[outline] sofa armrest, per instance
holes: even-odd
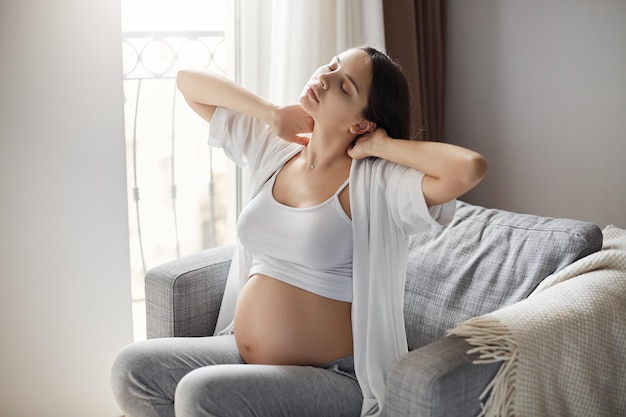
[[[145,279],[146,303],[146,325],[148,338],[209,336],[213,334],[221,304],[227,277],[235,246],[231,245],[211,249],[162,264],[149,270]]]
[[[450,336],[438,340],[402,356],[392,363],[388,371],[386,390],[386,399],[383,415],[387,417],[475,417],[481,409],[479,397],[499,368],[500,363],[478,364],[471,363],[478,357],[468,355],[467,351],[472,347],[462,337]]]

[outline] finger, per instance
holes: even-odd
[[[310,139],[308,137],[297,135],[295,135],[290,138],[290,141],[301,145],[307,145]]]
[[[310,133],[313,131],[314,123],[312,119],[310,120],[306,119],[308,120],[303,120],[298,123],[296,127],[298,132],[303,133]]]
[[[349,156],[353,159],[358,159],[358,155],[355,149],[354,145],[353,145],[349,147],[347,151],[348,156]]]
[[[314,120],[313,118],[309,116],[307,119],[306,125],[306,129],[308,129],[304,131],[306,132],[312,132],[314,127]]]

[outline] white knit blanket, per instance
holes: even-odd
[[[494,378],[482,395],[483,408],[479,416],[487,417],[574,416],[626,416],[626,231],[613,226],[607,226],[603,231],[604,241],[602,250],[578,261],[547,278],[527,299],[489,314],[468,320],[448,333],[465,337],[474,348],[467,353],[479,353],[481,358],[475,362],[504,362]]]

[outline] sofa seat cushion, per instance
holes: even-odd
[[[410,237],[405,300],[405,317],[409,349],[413,350],[443,337],[448,329],[453,328],[457,323],[495,310],[526,298],[544,278],[577,260],[600,249],[602,245],[602,234],[600,229],[592,223],[569,219],[550,218],[486,208],[459,201],[454,219],[446,227],[436,228]]]

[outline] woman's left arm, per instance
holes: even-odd
[[[437,142],[401,140],[390,138],[383,129],[379,128],[374,131],[360,137],[348,152],[353,159],[359,159],[371,156],[377,157],[416,169],[425,174],[422,184],[422,190],[428,206],[446,203],[466,193],[478,184],[486,174],[487,165],[483,156],[478,153],[459,146]]]

